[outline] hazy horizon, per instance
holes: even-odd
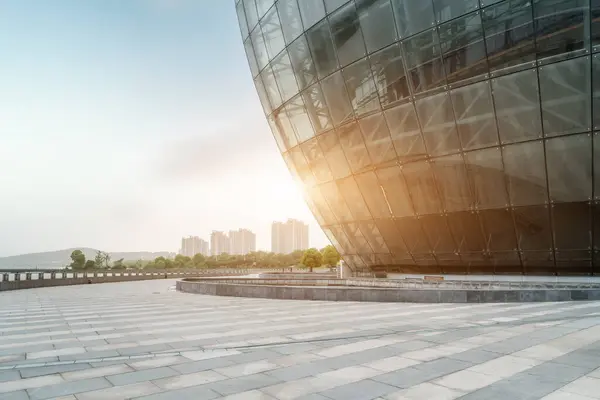
[[[328,243],[297,190],[273,140],[254,89],[239,31],[233,1],[187,0],[92,0],[84,2],[73,0],[42,3],[31,0],[5,0],[0,13],[0,45],[5,53],[0,68],[0,165],[1,208],[0,217],[0,257],[78,247],[91,247],[113,252],[146,251],[177,251],[183,236],[194,235],[208,240],[211,231],[247,228],[257,233],[257,249],[270,250],[270,222],[294,217],[310,224],[310,246],[321,247]]]

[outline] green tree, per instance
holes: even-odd
[[[88,270],[89,269],[95,269],[96,267],[95,261],[93,260],[87,260],[84,265],[84,269]]]
[[[71,253],[70,258],[72,259],[72,263],[70,264],[71,268],[76,269],[83,269],[85,265],[86,261],[84,253],[80,250],[75,250]]]
[[[111,269],[125,269],[126,267],[124,263],[124,259],[122,258],[120,259],[115,261],[112,266]]]
[[[204,267],[206,264],[206,259],[204,255],[199,253],[197,255],[196,253],[192,259],[192,262],[195,268],[196,267]]]
[[[101,251],[97,251],[96,253],[95,260],[95,265],[99,268],[107,268],[109,267],[110,259],[110,255],[106,252]]]
[[[329,245],[327,246],[321,250],[321,253],[323,257],[323,264],[328,266],[331,267],[335,266],[339,262],[341,258],[340,255],[333,245]]]
[[[322,254],[318,250],[314,248],[310,248],[304,252],[301,262],[304,265],[309,268],[310,272],[312,272],[314,268],[318,268],[322,265],[323,259]]]

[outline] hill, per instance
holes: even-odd
[[[0,269],[8,269],[13,268],[24,269],[29,268],[33,269],[37,268],[44,269],[59,269],[71,263],[70,255],[75,248],[46,252],[24,254],[6,257],[0,257]],[[123,258],[125,261],[150,260],[160,256],[167,257],[174,257],[175,253],[165,252],[109,252],[112,261]],[[87,259],[93,259],[96,255],[97,250],[92,248],[77,248],[84,253]]]

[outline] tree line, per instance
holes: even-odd
[[[159,256],[153,260],[125,261],[121,259],[113,261],[107,252],[97,251],[95,258],[86,260],[85,254],[80,250],[74,250],[70,257],[72,261],[68,267],[75,270],[111,269],[180,269],[195,268],[199,269],[208,268],[249,268],[253,267],[272,268],[283,268],[290,267],[307,268],[311,271],[322,266],[333,267],[340,261],[340,255],[333,246],[329,245],[320,250],[313,248],[304,251],[300,250],[287,254],[282,254],[260,251],[254,252],[244,255],[233,255],[225,253],[218,256],[205,256],[201,254],[197,254],[193,257],[177,255],[173,258]]]

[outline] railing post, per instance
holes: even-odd
[[[32,280],[32,274],[31,272],[27,272],[26,275],[26,280]]]
[[[50,279],[56,279],[56,272],[51,272],[50,275]]]
[[[15,282],[16,281],[20,281],[21,280],[20,277],[20,273],[16,273],[14,277]]]
[[[38,273],[38,280],[40,280],[44,279],[44,273]]]
[[[10,278],[9,279],[9,275],[8,273],[4,273],[3,276],[3,280],[4,282],[8,282]]]

